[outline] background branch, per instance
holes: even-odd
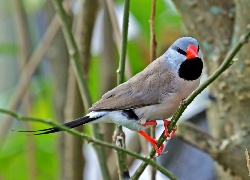
[[[126,57],[127,45],[128,29],[129,19],[129,12],[130,0],[125,0],[124,7],[123,21],[122,34],[121,52],[120,57],[118,70],[117,68],[117,83],[118,85],[124,82],[124,78],[125,64]]]
[[[69,23],[69,19],[66,14],[66,13],[63,8],[61,0],[53,0],[52,2],[59,17],[62,29],[65,39],[68,49],[70,57],[75,74],[79,87],[81,95],[83,100],[85,111],[88,112],[88,108],[92,105],[90,93],[86,82],[83,76],[85,74],[83,69],[81,66],[79,54],[74,38],[70,29]]]
[[[156,0],[152,0],[151,17],[149,22],[150,24],[150,62],[153,62],[156,58],[156,54],[157,42],[155,36],[154,22],[155,18],[156,4]],[[155,131],[156,127],[154,126],[152,127],[150,127],[150,136],[153,138],[155,138]],[[153,168],[152,167],[151,180],[155,180],[156,176],[156,170],[157,169]],[[155,157],[154,159],[156,160]]]
[[[119,27],[118,21],[115,13],[115,9],[113,0],[105,0],[106,5],[109,13],[113,30],[114,34],[114,38],[118,51],[121,57],[121,53],[122,47],[121,49],[122,43],[122,35],[120,30]],[[125,75],[126,75],[128,79],[132,77],[132,74],[129,60],[127,56],[125,58]]]
[[[19,71],[22,72],[26,65],[30,55],[31,44],[31,40],[29,30],[29,26],[24,6],[23,1],[18,1],[12,0],[12,4],[15,11],[15,23],[16,27],[15,28],[18,39],[18,49],[19,47],[17,61],[19,64]],[[27,137],[26,150],[27,157],[28,171],[29,179],[35,179],[37,175],[37,168],[38,168],[35,162],[36,157],[35,148],[35,141],[34,137],[29,136],[31,137]],[[31,103],[30,102],[30,91],[28,91],[22,98],[22,107],[21,105],[22,110],[25,114],[30,112]],[[29,129],[30,131],[30,122],[29,122],[25,124],[28,131]],[[10,122],[12,121],[8,121],[6,122]]]
[[[37,46],[30,58],[27,62],[28,62],[25,67],[22,71],[20,78],[16,87],[16,90],[11,99],[8,105],[8,109],[12,110],[12,111],[16,110],[26,92],[27,89],[31,78],[37,67],[42,59],[43,56],[49,47],[59,29],[60,25],[59,24],[58,19],[55,15],[51,21],[50,25],[48,27],[46,32],[43,37],[41,41]],[[0,143],[2,143],[4,139],[4,138],[8,131],[10,127],[12,121],[9,118],[8,116],[4,118],[0,128]]]
[[[156,0],[152,0],[152,4],[151,17],[149,22],[150,24],[150,62],[153,62],[156,58],[156,56],[157,42],[155,36],[154,22],[155,18],[156,4]]]
[[[87,83],[83,76],[85,73],[81,65],[80,60],[79,52],[75,41],[72,32],[71,32],[67,15],[63,8],[61,0],[52,0],[53,4],[56,11],[59,17],[61,24],[62,29],[66,43],[70,57],[70,58],[75,75],[75,76],[77,80],[80,92],[83,102],[85,110],[87,113],[89,108],[92,104],[90,94]],[[98,158],[103,178],[108,179],[110,175],[109,174],[108,169],[106,163],[106,158],[105,153],[102,147],[98,146],[100,147],[94,146],[97,153]],[[94,136],[98,139],[102,139],[102,134],[100,133],[100,129],[98,124],[94,124],[92,125],[92,129]]]
[[[99,8],[98,0],[83,0],[79,1],[78,5],[73,17],[68,12],[68,16],[71,18],[72,24],[72,30],[79,52],[81,66],[83,67],[85,73],[84,75],[88,80],[91,60],[91,53],[92,37],[94,26],[96,22],[96,19]],[[60,133],[64,138],[63,144],[63,148],[64,153],[62,162],[63,170],[62,179],[68,180],[69,179],[76,180],[80,179],[84,179],[86,173],[85,169],[87,168],[86,159],[87,157],[84,156],[85,150],[85,145],[82,138],[77,137],[67,133]],[[63,78],[67,80],[67,90],[64,94],[66,94],[66,102],[64,108],[64,117],[64,123],[71,121],[85,114],[84,110],[83,103],[79,89],[72,67],[72,63],[63,69],[67,70],[66,77]],[[75,127],[75,129],[81,132],[85,132],[87,128],[83,126]],[[74,2],[67,5],[70,10],[70,8]],[[58,58],[59,54],[56,57],[59,61],[63,58]],[[65,8],[66,1],[64,1],[63,5]],[[66,47],[65,51],[68,55],[67,48]],[[69,62],[69,58],[67,57],[67,62]],[[63,36],[61,39],[64,40]],[[108,179],[109,177],[105,178]]]
[[[205,152],[215,159],[218,157],[219,152],[219,148],[221,144],[221,141],[213,137],[202,129],[192,123],[186,121],[179,124],[178,125],[178,130],[175,135],[179,138],[183,140],[189,144],[194,146],[194,147],[199,149]]]
[[[217,163],[225,167],[226,168],[224,165],[223,159],[230,155],[233,156],[239,155],[242,151],[238,151],[236,155],[234,151],[235,146],[239,148],[240,149],[238,150],[243,149],[237,145],[241,140],[242,138],[246,137],[249,133],[249,131],[245,130],[243,130],[238,134],[233,135],[227,138],[222,140],[218,140],[218,139],[211,136],[211,135],[195,125],[189,122],[186,121],[181,123],[178,126],[178,131],[176,132],[176,136],[191,145],[206,153],[212,157]]]
[[[128,26],[129,24],[129,16],[130,0],[125,0],[124,6],[123,17],[122,35],[121,52],[119,62],[119,66],[117,70],[117,83],[118,85],[124,83],[125,69],[126,54],[127,48]],[[117,152],[117,160],[119,176],[119,179],[126,179],[130,178],[129,172],[128,170],[126,154],[125,154],[122,152]],[[122,129],[122,126],[118,126],[114,132],[113,141],[116,145],[125,149],[126,147],[125,134]]]

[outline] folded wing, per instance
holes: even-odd
[[[168,85],[170,80],[169,76],[169,72],[163,69],[159,60],[152,63],[141,72],[126,82],[109,91],[103,95],[101,99],[94,104],[90,109],[90,111],[96,110],[107,109],[105,110],[112,109],[132,109],[151,105],[159,103],[161,95]],[[156,67],[151,68],[155,65]]]

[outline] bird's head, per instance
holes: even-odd
[[[201,75],[203,67],[203,56],[196,39],[189,37],[183,37],[176,40],[165,53],[167,64],[173,69],[177,71],[180,77],[186,80],[192,81],[198,79]]]

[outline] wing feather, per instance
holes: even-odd
[[[169,78],[165,72],[168,72],[161,65],[161,61],[154,61],[141,72],[136,75],[126,82],[118,86],[104,94],[101,99],[94,104],[90,109],[90,111],[104,109],[108,110],[115,109],[132,109],[151,105],[160,103],[160,98],[164,87],[168,86],[169,82]],[[165,76],[167,77],[160,77]],[[164,81],[164,86],[163,84]]]

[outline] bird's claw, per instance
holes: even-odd
[[[157,154],[156,158],[157,157],[163,154],[162,153],[162,152],[164,148],[164,144],[162,144],[159,148],[157,145],[157,141],[158,140],[154,139],[148,135],[143,131],[138,131],[142,136],[146,138],[146,140],[150,142],[154,148]],[[164,120],[164,127],[165,129],[164,134],[167,138],[167,140],[169,140],[174,136],[176,129],[177,131],[177,125],[169,134],[168,130],[168,126],[170,122],[169,120]],[[156,126],[157,124],[156,120],[152,120],[148,121],[144,122],[146,123],[141,122],[137,122],[143,126]]]
[[[169,120],[164,120],[164,130],[165,128],[164,135],[168,138],[166,139],[167,141],[173,138],[175,133],[177,130],[177,126],[175,126],[175,127],[169,134],[168,130],[168,126],[170,122]]]
[[[162,144],[159,148],[157,145],[157,141],[158,140],[154,139],[144,132],[144,131],[141,130],[137,132],[139,133],[139,134],[143,136],[146,140],[150,142],[154,148],[158,156],[160,156],[161,155],[164,148],[164,144]]]
[[[158,140],[154,139],[155,142],[153,143],[152,141],[152,144],[157,154],[156,157],[160,156],[161,155],[164,148],[164,144],[162,144],[159,148],[157,145],[157,141]]]

